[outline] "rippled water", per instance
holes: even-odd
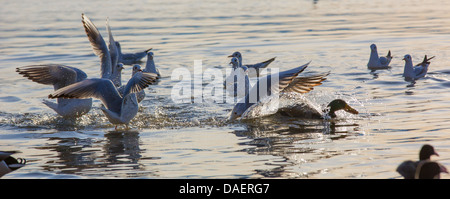
[[[417,159],[418,150],[425,143],[433,144],[441,157],[433,157],[444,165],[450,165],[450,105],[449,82],[450,27],[449,16],[450,2],[405,0],[387,2],[354,0],[348,1],[317,0],[313,1],[183,1],[56,1],[52,0],[36,1],[3,1],[0,11],[0,150],[17,151],[15,156],[28,159],[27,166],[5,176],[6,178],[400,178],[394,169],[405,159]],[[203,60],[203,69],[214,68],[224,70],[229,67],[227,56],[237,50],[241,52],[246,63],[263,61],[275,56],[276,60],[269,67],[286,70],[313,60],[305,73],[331,72],[326,81],[304,97],[320,108],[335,98],[343,98],[361,113],[356,116],[339,112],[340,119],[335,121],[295,119],[277,115],[231,123],[226,121],[233,104],[201,103],[176,104],[171,100],[171,89],[178,81],[170,79],[172,72],[179,67],[193,71],[194,60]],[[77,67],[85,71],[89,77],[99,77],[99,60],[93,53],[81,23],[81,13],[86,13],[105,37],[105,18],[109,17],[115,39],[121,42],[123,50],[129,52],[153,48],[156,63],[163,77],[159,84],[151,86],[136,118],[130,124],[131,129],[116,131],[99,109],[101,103],[96,99],[90,113],[75,120],[64,120],[40,102],[53,91],[51,87],[34,83],[17,74],[14,68],[27,65],[57,63]],[[412,86],[401,77],[404,63],[401,59],[406,54],[411,54],[415,63],[421,61],[424,55],[437,56],[432,61],[428,76]],[[394,56],[390,70],[371,72],[366,67],[372,42],[376,43],[382,56],[390,49]],[[131,73],[131,66],[123,71],[124,83]]]

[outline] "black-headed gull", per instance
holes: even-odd
[[[103,106],[100,108],[112,124],[116,125],[123,124],[127,125],[136,115],[139,108],[136,96],[136,93],[146,88],[156,80],[156,74],[150,73],[137,72],[127,83],[124,90],[123,96],[120,95],[117,89],[111,80],[106,78],[94,79],[87,79],[57,90],[48,96],[50,98],[96,98],[102,101]]]
[[[231,71],[230,75],[226,77],[224,84],[226,90],[230,96],[241,98],[246,96],[248,93],[250,85],[248,74],[248,68],[245,66],[240,66],[238,58],[234,57],[233,56],[229,64],[232,65],[233,70]],[[245,86],[241,86],[244,85],[245,83]]]
[[[16,68],[16,72],[20,74],[34,82],[46,85],[53,85],[55,91],[56,90],[72,84],[86,79],[87,75],[81,70],[74,67],[56,64],[50,64],[48,65],[33,65]],[[42,101],[45,105],[52,109],[60,115],[64,117],[78,117],[85,114],[89,112],[92,106],[92,99],[57,99],[57,103],[46,100]]]
[[[145,98],[146,94],[144,89],[136,93],[136,97],[139,104]],[[141,70],[141,66],[137,64],[132,67],[132,77],[137,73],[141,71],[145,72],[146,71]],[[118,86],[118,91],[121,96],[123,96],[125,89],[125,87],[127,86],[123,85],[119,87]]]
[[[389,65],[392,59],[391,51],[389,49],[387,56],[383,57],[379,57],[377,49],[377,47],[375,44],[371,44],[370,48],[371,50],[369,61],[367,65],[368,69],[374,70],[383,69],[388,69],[389,67]]]
[[[271,63],[275,60],[276,57],[274,57],[270,59],[263,62],[262,62],[255,64],[249,65],[245,65],[248,69],[252,68],[256,70],[249,70],[249,77],[259,77],[259,69],[264,68],[265,68]],[[227,57],[234,57],[238,58],[239,63],[240,65],[238,66],[242,66],[243,65],[242,60],[243,62],[242,54],[239,52],[237,51]]]
[[[114,39],[112,35],[110,26],[109,25],[109,20],[107,19],[106,25],[109,36],[109,48],[105,41],[95,25],[83,12],[82,17],[82,21],[84,29],[92,47],[95,54],[100,57],[101,65],[101,78],[106,78],[111,79],[116,87],[118,87],[122,85],[121,78],[121,72],[123,68],[123,64],[119,62],[118,63],[119,51],[116,47]]]
[[[407,54],[408,55],[405,55],[403,59],[405,62],[403,77],[404,77],[406,81],[414,81],[423,77],[427,74],[429,65],[431,64],[430,60],[434,58],[434,56],[430,58],[427,58],[426,54],[422,62],[414,66],[413,67],[412,59],[411,55]]]
[[[158,74],[157,75],[158,80],[161,76],[159,71],[156,67],[154,60],[154,53],[150,51],[148,51],[147,54],[147,60],[145,68],[144,67],[143,71],[146,72]]]
[[[147,50],[134,53],[122,53],[122,49],[120,43],[116,41],[116,46],[118,47],[119,57],[119,62],[124,64],[129,65],[137,63],[141,61],[141,59],[143,59],[152,48],[148,49]]]

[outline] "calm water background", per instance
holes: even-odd
[[[0,149],[20,152],[14,156],[28,159],[27,166],[5,176],[3,178],[400,178],[395,171],[397,165],[406,159],[417,159],[420,147],[426,143],[434,145],[441,157],[432,157],[450,168],[450,69],[450,19],[450,2],[433,0],[425,2],[413,0],[379,1],[352,0],[348,1],[319,0],[315,1],[196,1],[57,1],[51,0],[33,1],[3,1],[0,11]],[[171,88],[178,81],[170,80],[173,69],[183,67],[192,71],[194,60],[202,59],[204,68],[229,68],[227,55],[239,50],[243,55],[245,63],[260,62],[275,56],[277,60],[269,66],[286,70],[313,60],[307,72],[331,72],[327,80],[306,96],[315,105],[324,107],[331,99],[342,98],[362,113],[357,116],[339,112],[340,120],[334,121],[294,119],[276,116],[231,123],[225,121],[233,105],[210,103],[176,104],[171,100]],[[74,121],[64,120],[40,102],[54,89],[27,80],[16,73],[14,68],[27,65],[57,63],[78,67],[86,72],[89,77],[99,77],[99,60],[93,53],[82,26],[81,12],[90,17],[105,38],[105,18],[109,17],[115,39],[121,42],[123,51],[132,52],[152,47],[157,65],[163,77],[159,84],[146,89],[147,97],[141,104],[139,115],[131,122],[131,129],[116,131],[99,109],[100,103],[96,100],[90,113]],[[411,54],[415,63],[421,61],[424,55],[435,56],[430,66],[429,75],[412,86],[401,77],[404,63],[401,59],[406,54]],[[372,42],[376,43],[382,56],[390,49],[394,56],[391,70],[371,72],[366,67]],[[127,81],[132,69],[128,65],[123,74],[123,82]]]

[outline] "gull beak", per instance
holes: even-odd
[[[137,70],[140,72],[143,72],[142,69]]]
[[[359,112],[353,108],[348,105],[346,105],[344,109],[345,111],[353,114],[358,114]]]

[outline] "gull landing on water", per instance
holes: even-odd
[[[53,85],[55,91],[59,89],[72,84],[86,79],[87,75],[81,70],[74,67],[56,64],[49,64],[47,65],[33,65],[16,68],[16,72],[20,74],[34,82],[41,84],[48,85]],[[57,99],[57,103],[52,102],[44,99],[43,103],[50,108],[63,117],[69,118],[72,117],[78,117],[83,115],[89,112],[92,106],[92,99]]]
[[[129,122],[137,115],[139,107],[137,102],[136,93],[146,88],[156,80],[156,74],[148,73],[138,72],[129,80],[125,87],[122,97],[113,83],[110,79],[103,78],[99,79],[87,79],[65,87],[58,90],[48,96],[50,98],[76,98],[80,99],[85,98],[95,98],[100,99],[103,105],[101,109],[110,122],[116,125],[117,130],[117,125],[122,124],[128,125]]]
[[[427,58],[426,54],[422,62],[413,67],[412,59],[411,55],[407,54],[408,55],[405,55],[403,59],[405,62],[403,77],[404,77],[406,81],[414,81],[423,77],[427,74],[429,65],[431,64],[430,60],[434,58],[434,56],[430,58]]]
[[[379,57],[377,49],[377,47],[374,43],[370,46],[371,52],[368,64],[367,65],[368,69],[374,70],[383,69],[388,69],[389,67],[389,65],[393,57],[390,50],[389,51],[386,57]]]

